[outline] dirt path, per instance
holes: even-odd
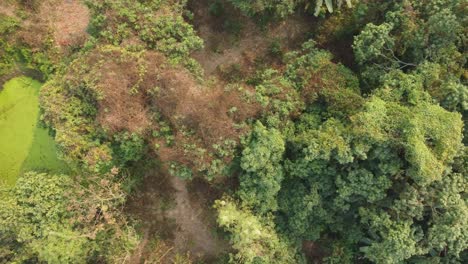
[[[177,226],[178,226],[174,242],[176,250],[184,252],[188,250],[197,257],[202,256],[215,256],[226,249],[226,242],[218,239],[213,235],[213,226],[203,219],[203,209],[197,200],[191,202],[186,182],[176,177],[171,177],[171,183],[175,190],[175,196],[176,206],[167,212],[168,217],[175,219]]]
[[[230,248],[228,242],[216,236],[215,231],[216,226],[213,213],[210,209],[212,200],[206,196],[211,192],[205,188],[198,191],[190,189],[190,182],[184,181],[176,177],[170,176],[159,168],[153,168],[144,179],[142,186],[134,196],[127,202],[126,213],[140,224],[138,230],[142,235],[142,239],[128,262],[133,264],[150,263],[154,258],[162,260],[155,263],[170,263],[175,254],[186,255],[189,251],[191,258],[204,260],[206,264]],[[164,242],[164,249],[155,247],[154,242],[156,238]],[[157,254],[165,254],[163,258]],[[192,191],[198,194],[193,195]]]
[[[204,263],[212,263],[211,260],[230,249],[228,242],[217,236],[216,231],[215,215],[211,207],[217,195],[212,186],[205,183],[184,181],[179,178],[168,176],[166,171],[161,168],[151,169],[137,195],[127,205],[129,215],[135,217],[142,225],[139,230],[143,236],[142,241],[132,257],[131,263],[144,263],[154,255],[155,250],[152,240],[158,238],[167,243],[167,249],[162,252],[170,251],[160,263],[171,263],[170,259],[177,253],[184,255],[189,251],[192,258],[204,260]],[[199,36],[205,40],[205,48],[194,53],[193,57],[201,64],[207,76],[217,75],[218,66],[229,65],[237,63],[243,66],[252,62],[255,57],[264,55],[273,41],[278,41],[286,48],[292,48],[299,43],[303,42],[298,40],[306,38],[306,34],[312,26],[307,18],[299,16],[293,16],[280,23],[270,25],[266,30],[262,30],[249,19],[243,19],[242,24],[243,29],[238,36],[233,36],[231,32],[220,30],[219,23],[223,18],[215,18],[209,14],[209,0],[194,0],[189,3],[194,14],[194,23]]]
[[[173,239],[173,232],[176,226],[166,218],[166,209],[169,205],[169,202],[173,199],[172,195],[175,191],[172,187],[170,182],[168,176],[154,171],[151,167],[144,178],[141,186],[129,199],[125,207],[125,211],[127,215],[138,223],[137,229],[142,236],[142,240],[127,263],[136,264],[144,263],[148,255],[152,254],[153,249],[150,243],[152,239],[157,238],[169,241]]]

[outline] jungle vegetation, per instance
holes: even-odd
[[[89,16],[85,33],[58,43],[57,36],[38,15],[59,0],[7,0],[0,8],[0,125],[0,155],[18,157],[11,161],[0,157],[0,180],[10,182],[0,186],[0,263],[244,263],[248,264],[319,263],[468,263],[468,159],[466,126],[468,122],[467,20],[468,4],[463,0],[299,0],[202,0],[113,0],[79,1]],[[210,258],[178,250],[176,240],[140,231],[145,221],[160,223],[153,219],[134,220],[131,199],[147,191],[144,180],[149,176],[158,187],[165,184],[158,175],[167,175],[183,185],[202,182],[208,191],[216,194],[201,210],[215,219],[217,226],[211,230],[229,245]],[[209,50],[205,23],[215,23],[213,34],[233,36],[233,49],[241,49],[245,30],[281,35],[273,29],[298,17],[305,19],[310,27],[302,40],[291,44],[275,37],[262,54],[258,45],[234,54],[242,59],[220,65],[211,73],[206,66],[217,58],[233,59],[218,50]],[[25,93],[37,93],[9,107],[10,95],[20,97]],[[33,90],[10,88],[13,82],[30,82]],[[30,111],[30,121],[11,115],[11,111]],[[28,135],[19,140],[11,140],[13,128]],[[45,155],[44,161],[27,161],[28,152],[31,157]],[[33,143],[33,137],[42,137],[38,141],[52,149]]]

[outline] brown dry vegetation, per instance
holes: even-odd
[[[93,67],[90,72],[93,76],[94,82],[92,86],[95,91],[98,95],[98,110],[97,121],[107,130],[112,134],[121,131],[127,131],[142,134],[151,126],[148,111],[148,106],[146,105],[147,97],[146,91],[151,88],[150,84],[142,82],[142,75],[145,75],[143,61],[135,55],[124,54],[118,49],[112,49],[101,52],[92,52],[84,63]],[[156,56],[152,58],[154,63],[164,63],[164,58],[161,56]]]
[[[12,0],[2,0],[4,1],[0,2],[0,14],[5,15],[11,17],[15,17],[15,15],[17,7],[16,1]]]
[[[148,172],[143,189],[139,190],[138,195],[132,198],[127,206],[128,213],[143,223],[142,229],[143,239],[132,258],[131,263],[141,263],[145,260],[156,259],[162,263],[169,263],[176,255],[191,252],[191,258],[210,258],[226,251],[226,242],[214,236],[215,224],[212,211],[206,212],[206,201],[212,202],[212,198],[191,197],[185,182],[177,178],[167,176],[167,163],[173,160],[188,166],[196,172],[208,167],[213,158],[206,153],[213,151],[212,145],[227,139],[237,142],[241,134],[247,132],[235,125],[257,114],[259,107],[255,104],[248,103],[243,96],[245,92],[238,89],[225,89],[218,82],[211,85],[199,83],[189,71],[168,63],[162,54],[155,52],[129,52],[119,48],[106,46],[96,48],[81,59],[73,63],[66,76],[66,82],[73,87],[85,87],[88,92],[94,93],[97,100],[97,113],[96,120],[110,135],[124,131],[137,133],[145,138],[150,144],[160,143],[161,147],[155,151],[157,158],[163,162],[163,167]],[[169,124],[175,138],[172,145],[166,145],[163,138],[153,136],[151,132],[159,131],[161,119]],[[202,153],[185,149],[188,143],[209,150]],[[155,237],[161,238],[164,242],[153,244]],[[225,157],[224,162],[230,162],[231,157]],[[228,111],[234,107],[238,110],[233,113]],[[211,194],[209,188],[202,196]],[[172,199],[174,202],[168,210],[168,204]]]
[[[256,109],[243,101],[239,92],[234,90],[226,91],[220,86],[208,87],[202,87],[193,80],[188,73],[180,69],[166,71],[161,74],[161,78],[158,84],[160,88],[160,95],[155,98],[155,104],[160,110],[164,117],[170,120],[172,124],[177,124],[188,128],[196,132],[207,148],[220,140],[229,139],[236,139],[242,131],[234,127],[234,123],[245,121],[247,118],[255,115]],[[228,115],[228,112],[233,106],[241,110],[235,117]]]
[[[215,158],[210,153],[216,152],[212,147],[216,144],[221,144],[227,140],[238,143],[240,136],[249,131],[243,127],[235,126],[251,118],[256,116],[260,108],[257,103],[248,103],[242,96],[242,92],[238,90],[225,90],[220,86],[204,87],[197,83],[181,70],[172,70],[161,74],[162,78],[158,85],[160,89],[160,95],[155,97],[153,105],[157,107],[166,120],[170,120],[175,138],[173,147],[164,147],[160,140],[155,142],[162,146],[158,153],[162,161],[176,161],[180,164],[194,169],[194,172],[205,170]],[[194,145],[200,150],[205,148],[209,151],[190,151],[186,150],[186,145]],[[232,156],[225,156],[222,160],[227,164],[231,162]],[[230,109],[237,109],[234,113],[230,113]]]
[[[182,67],[172,65],[167,62],[164,56],[156,52],[129,52],[119,48],[105,46],[93,50],[83,59],[74,63],[67,75],[67,80],[75,87],[86,87],[96,94],[98,109],[96,121],[110,134],[127,131],[141,135],[154,144],[158,143],[161,147],[156,151],[162,161],[175,161],[197,171],[202,171],[208,167],[213,157],[207,154],[213,150],[213,144],[221,144],[227,140],[238,142],[240,135],[248,131],[237,125],[256,115],[260,109],[257,104],[247,102],[243,97],[245,90],[233,89],[224,89],[220,84],[204,85],[197,81],[191,73]],[[169,146],[164,143],[165,139],[160,137],[151,137],[153,131],[159,131],[162,120],[169,124],[175,138],[174,144]],[[189,151],[185,148],[189,144],[198,149],[207,149],[211,151]],[[230,162],[231,157],[224,157],[226,164]]]
[[[90,19],[89,9],[80,0],[62,1],[52,5],[51,15],[51,19],[50,23],[53,30],[53,36],[56,43],[61,46],[76,46],[84,44],[87,36],[86,30]]]
[[[21,22],[20,29],[16,34],[15,38],[19,41],[28,45],[34,50],[38,50],[51,43],[53,47],[57,47],[64,53],[68,47],[79,46],[83,45],[87,37],[86,31],[90,18],[89,10],[82,1],[76,0],[69,1],[61,0],[46,0],[37,2],[33,9],[27,9],[27,17]],[[0,10],[6,10],[5,12],[12,14],[14,13],[11,8],[0,8]]]
[[[28,18],[22,21],[20,28],[17,32],[14,37],[16,40],[29,46],[34,51],[40,50],[44,45],[47,39],[49,32],[48,22],[46,17],[39,15],[30,15]]]

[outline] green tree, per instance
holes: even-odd
[[[446,72],[441,76],[443,81],[449,74],[451,79],[459,79],[463,73],[463,66],[466,61],[466,56],[462,55],[464,34],[462,27],[464,17],[461,13],[463,9],[462,1],[393,1],[386,13],[383,23],[375,24],[370,23],[355,37],[353,47],[356,60],[360,66],[364,78],[373,89],[381,84],[381,77],[393,69],[403,69],[407,71],[413,70],[421,64],[428,63],[440,64]]]
[[[3,199],[0,214],[2,241],[6,241],[7,254],[1,257],[9,260],[23,262],[36,259],[53,263],[84,263],[91,247],[86,238],[71,228],[69,221],[74,214],[67,210],[67,197],[65,190],[72,187],[72,179],[66,176],[51,176],[44,174],[28,173],[18,179],[16,187],[7,196],[7,201]]]
[[[135,36],[142,41],[145,48],[159,51],[177,63],[194,66],[197,63],[187,55],[192,51],[203,47],[203,40],[197,36],[195,31],[191,25],[185,21],[183,17],[186,1],[137,1],[123,0],[119,1],[105,0],[97,1],[85,1],[91,11],[92,17],[90,23],[90,28],[93,35],[110,44],[119,45],[130,37]]]
[[[317,16],[320,14],[321,10],[323,7],[324,4],[328,12],[333,13],[335,7],[340,8],[345,2],[349,9],[350,7],[351,9],[353,0],[334,0],[336,1],[330,0],[316,0],[315,7],[314,15]],[[306,5],[310,4],[306,1],[307,4]]]
[[[375,91],[359,112],[342,121],[330,118],[321,124],[312,126],[297,123],[296,135],[286,148],[291,150],[285,165],[285,179],[282,183],[278,197],[279,211],[278,216],[281,229],[292,238],[298,238],[316,240],[327,234],[334,234],[339,238],[331,244],[341,243],[349,250],[341,259],[357,258],[361,254],[373,262],[384,263],[398,263],[419,256],[430,256],[430,252],[440,252],[451,242],[453,250],[446,258],[457,258],[467,238],[460,236],[466,226],[461,223],[466,207],[463,189],[452,190],[459,199],[449,220],[444,215],[446,208],[439,212],[424,210],[440,204],[437,195],[451,193],[442,189],[447,185],[446,181],[455,175],[458,179],[459,172],[451,173],[453,161],[461,155],[462,121],[458,113],[449,112],[431,102],[430,96],[422,90],[421,82],[407,75],[395,73],[394,78],[386,81],[385,86]],[[451,237],[443,235],[442,228],[452,233]],[[429,241],[434,241],[434,245],[428,246]],[[450,220],[450,224],[441,224]]]
[[[57,263],[84,263],[105,261],[112,262],[127,254],[133,247],[138,240],[131,228],[126,226],[125,219],[119,210],[125,199],[125,195],[120,188],[120,184],[113,181],[114,175],[88,176],[84,182],[77,182],[69,176],[29,172],[19,178],[15,187],[3,194],[0,209],[0,234],[2,250],[0,250],[0,257],[6,261],[21,263],[38,262]]]
[[[268,129],[259,122],[257,122],[250,136],[246,141],[246,146],[242,152],[241,163],[241,167],[244,172],[240,177],[240,188],[238,193],[245,205],[252,206],[258,213],[266,213],[277,208],[276,201],[276,195],[280,188],[283,177],[283,169],[280,163],[283,159],[283,154],[285,150],[285,145],[283,137],[277,129]]]
[[[289,245],[284,239],[280,238],[275,231],[273,223],[270,219],[256,216],[249,210],[238,205],[235,201],[227,197],[215,202],[215,207],[218,212],[218,224],[230,233],[233,248],[238,252],[230,257],[230,263],[262,264],[275,263],[279,264],[286,263],[298,263],[300,259],[296,259],[294,248]]]
[[[313,6],[315,16],[319,15],[324,7],[328,12],[333,13],[335,8],[339,8],[345,3],[351,9],[353,0],[301,0],[297,1],[291,0],[256,0],[252,1],[246,0],[230,0],[234,6],[238,7],[241,11],[250,16],[256,15],[260,13],[272,13],[280,17],[284,17],[292,13],[299,6],[304,7],[308,10],[310,6]]]

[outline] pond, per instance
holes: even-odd
[[[48,134],[48,130],[40,126],[39,117],[39,92],[41,83],[26,77],[20,77],[9,80],[0,91],[0,186],[10,186],[14,184],[18,176],[24,172],[33,170],[39,172],[62,173],[67,173],[69,170],[65,163],[58,159],[57,154],[57,147],[52,137]]]

